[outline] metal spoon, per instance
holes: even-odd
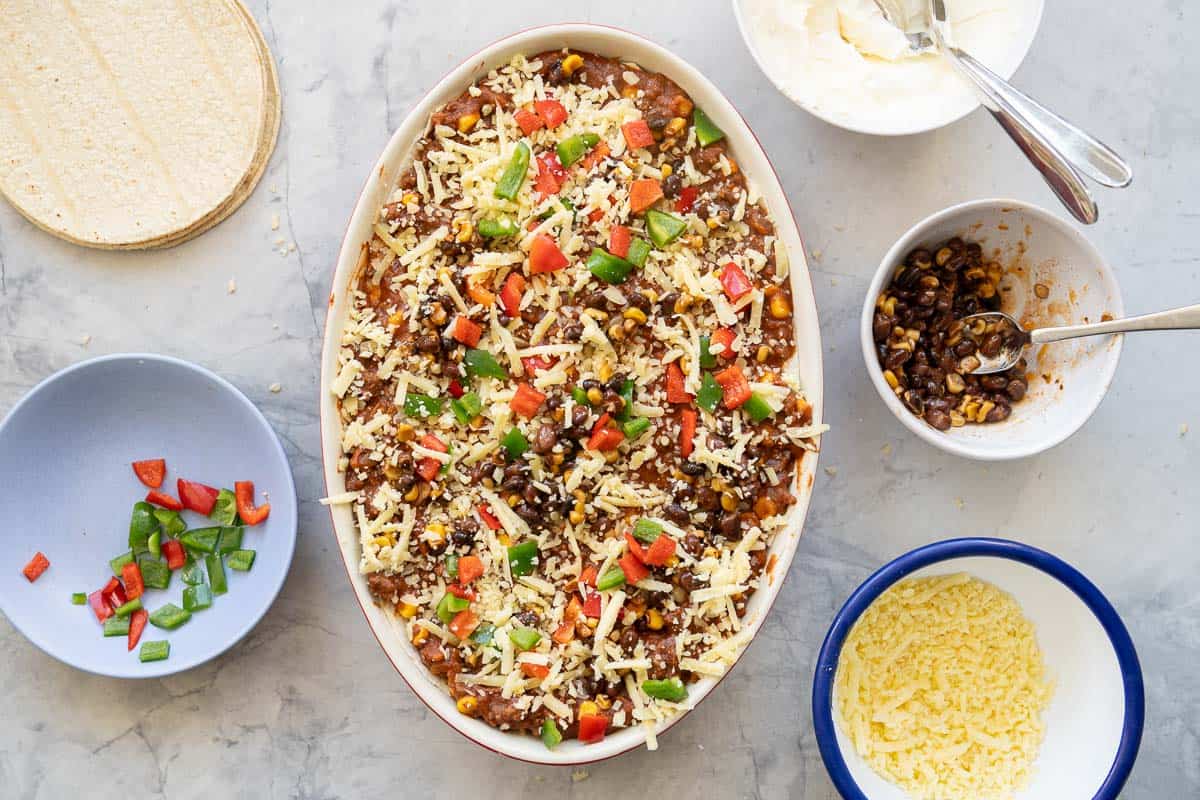
[[[1086,324],[1038,328],[1027,331],[1011,316],[1002,312],[984,312],[964,317],[960,322],[969,327],[974,320],[982,320],[986,323],[1009,324],[1019,335],[1011,346],[1004,346],[995,357],[987,357],[978,352],[974,355],[982,362],[972,373],[982,375],[1005,371],[1017,364],[1027,346],[1089,336],[1151,330],[1200,329],[1200,304],[1143,315]]]
[[[926,0],[921,13],[910,19],[901,0],[873,0],[886,19],[907,36],[911,50],[917,53],[931,53],[943,56],[972,82],[983,104],[1041,174],[1049,186],[1077,220],[1085,224],[1094,224],[1098,218],[1098,208],[1083,180],[1080,170],[1102,185],[1117,188],[1126,186],[1132,181],[1132,171],[1129,165],[1109,147],[1015,88],[964,51],[949,44],[946,37],[947,19],[944,0]]]

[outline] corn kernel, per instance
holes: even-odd
[[[407,442],[415,439],[415,430],[413,426],[403,423],[397,426],[395,437],[399,442]]]
[[[465,243],[471,241],[474,231],[474,227],[470,220],[464,218],[455,222],[455,227],[457,232],[456,237],[456,241],[460,243]]]
[[[781,291],[772,292],[769,302],[769,310],[772,317],[778,319],[785,319],[791,314],[791,305],[786,295]]]
[[[599,365],[597,372],[597,376],[600,381],[606,383],[612,378],[613,370],[611,365],[606,360]]]
[[[986,417],[991,410],[995,408],[995,403],[991,401],[985,401],[978,410],[976,418],[977,422],[982,423],[986,421]]]
[[[599,706],[594,701],[582,701],[578,707],[578,714],[580,717],[585,716],[596,716],[599,712]]]
[[[569,77],[575,73],[583,64],[583,58],[577,54],[571,54],[562,60],[561,68],[563,73]]]
[[[569,515],[569,520],[572,525],[576,526],[581,525],[584,521],[585,517],[584,513],[578,510],[572,510]]]
[[[728,512],[732,512],[736,510],[738,502],[736,497],[732,493],[726,492],[721,495],[721,507]]]
[[[619,341],[625,339],[625,331],[623,325],[619,322],[612,324],[608,329],[607,334],[610,339]]]
[[[507,504],[511,507],[515,507],[519,504],[521,500],[521,496],[516,493],[510,493],[506,499]]]
[[[461,713],[468,716],[473,716],[477,709],[478,705],[478,700],[475,696],[469,695],[464,695],[457,700],[456,705],[457,710]]]
[[[883,374],[884,379],[893,390],[899,389],[899,382],[897,377],[892,370],[886,370]]]
[[[413,633],[411,640],[413,644],[418,646],[425,642],[428,639],[429,633],[427,629],[423,627],[417,626]]]
[[[612,706],[611,701],[607,695],[601,694],[597,694],[595,698],[595,703],[598,708],[606,710]]]
[[[683,117],[673,117],[663,129],[664,136],[676,136],[681,133],[686,126],[687,122]]]
[[[400,312],[394,312],[388,316],[388,324],[392,327],[398,327],[405,322],[405,316]]]
[[[406,205],[417,203],[419,199],[419,197],[416,193],[412,192],[407,192],[401,197],[401,202]]]
[[[434,522],[426,525],[426,532],[432,535],[435,541],[440,542],[445,540],[446,536],[446,529],[445,525],[439,522]]]
[[[668,558],[666,562],[666,566],[670,568],[674,568],[678,566],[680,562],[678,556],[673,555]]]
[[[715,217],[709,217],[706,221],[707,227],[711,230],[715,230],[720,224],[719,220]]]
[[[679,296],[674,305],[673,310],[676,314],[684,313],[693,305],[693,297],[685,292]]]
[[[601,403],[603,399],[603,394],[596,386],[588,389],[586,393],[589,403],[593,405],[597,405]]]
[[[505,533],[501,533],[497,535],[497,541],[502,545],[507,547],[511,544],[511,540],[509,536]]]
[[[660,170],[662,177],[665,178],[669,177],[673,172],[673,170],[670,164],[663,164]]]
[[[403,602],[400,607],[399,612],[400,616],[406,619],[412,619],[416,614],[418,610],[417,606],[411,603]]]
[[[770,348],[766,345],[760,345],[757,351],[756,356],[757,361],[764,364],[768,359],[770,355]]]
[[[477,113],[469,113],[460,116],[457,122],[457,127],[460,133],[469,133],[479,121],[480,117]]]
[[[655,630],[661,630],[664,625],[664,620],[660,612],[654,609],[650,609],[647,613],[647,624],[650,629]]]
[[[404,496],[404,500],[407,502],[414,502],[418,499],[419,495],[419,490],[417,486],[413,486]]]
[[[623,317],[628,320],[632,320],[642,324],[647,323],[647,316],[641,309],[634,307],[626,309],[623,313]]]
[[[617,450],[608,450],[604,452],[604,458],[607,464],[614,464],[620,457],[620,452]]]

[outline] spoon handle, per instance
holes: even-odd
[[[1063,153],[1083,149],[1085,144],[1062,132],[1083,132],[1061,119],[1062,126],[1052,128],[1039,123],[1036,114],[1029,113],[1036,108],[1050,115],[1048,111],[1014,88],[967,53],[942,41],[942,52],[976,87],[983,103],[1004,130],[1042,175],[1048,185],[1077,220],[1085,224],[1094,224],[1098,218],[1098,208],[1079,173]],[[1090,160],[1084,159],[1079,164],[1090,164]],[[1114,152],[1111,158],[1121,162]]]
[[[1029,333],[1031,343],[1037,344],[1094,335],[1150,330],[1200,329],[1200,304],[1148,314],[1095,323],[1034,329]]]

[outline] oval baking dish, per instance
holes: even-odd
[[[394,134],[371,172],[353,211],[333,276],[322,357],[321,412],[323,459],[327,491],[331,496],[345,493],[344,475],[338,469],[342,432],[337,401],[329,388],[337,374],[341,334],[350,309],[350,287],[358,269],[364,244],[370,240],[377,217],[435,110],[460,94],[467,86],[518,54],[532,54],[566,47],[630,61],[670,77],[685,90],[727,136],[732,152],[767,204],[789,257],[796,351],[788,367],[798,379],[812,408],[813,424],[820,424],[823,391],[819,326],[803,245],[779,181],[757,140],[735,109],[706,78],[678,57],[643,38],[616,29],[586,24],[561,24],[516,33],[489,46],[452,71],[417,105]],[[335,536],[355,594],[378,641],[402,677],[435,714],[476,743],[507,756],[538,763],[567,765],[597,761],[629,750],[646,741],[646,730],[639,726],[615,730],[598,743],[586,745],[572,739],[549,751],[537,738],[507,733],[458,712],[444,682],[433,676],[421,662],[398,620],[373,602],[365,577],[359,571],[359,535],[351,505],[330,506]],[[763,587],[749,598],[742,626],[751,636],[758,631],[780,589],[798,543],[813,484],[817,454],[811,451],[800,460],[795,491],[797,502],[789,508],[786,526],[777,533],[771,545],[772,566]],[[694,707],[720,679],[705,678],[690,686],[689,701]],[[659,724],[657,734],[684,717],[682,713]]]

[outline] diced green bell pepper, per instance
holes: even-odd
[[[244,529],[239,526],[234,527],[222,527],[218,546],[216,552],[221,555],[223,555],[233,552],[241,547]]]
[[[646,220],[647,230],[655,246],[662,248],[674,241],[686,230],[687,224],[684,220],[671,214],[653,209],[649,209],[646,213]]]
[[[620,422],[625,422],[631,419],[632,415],[632,409],[636,385],[633,380],[628,379],[623,382],[620,390],[618,394],[622,401],[622,407],[614,417]]]
[[[626,577],[622,569],[618,566],[613,566],[599,578],[596,585],[597,591],[604,591],[616,588],[626,583]]]
[[[227,558],[227,565],[232,569],[239,571],[245,572],[250,570],[254,562],[256,555],[256,551],[249,549],[238,549],[230,553]]]
[[[501,199],[514,200],[517,196],[524,181],[529,167],[530,155],[530,148],[524,141],[518,142],[508,164],[496,185],[493,192],[494,196]]]
[[[551,719],[545,719],[541,728],[541,740],[546,748],[552,750],[562,741],[562,735]]]
[[[479,395],[474,392],[467,392],[461,397],[451,401],[451,408],[457,420],[462,424],[466,425],[479,416],[482,410],[482,403]]]
[[[225,571],[220,555],[216,554],[210,554],[205,557],[206,568],[208,575],[208,582],[214,596],[218,596],[227,593],[228,589],[227,577]]]
[[[514,578],[530,574],[535,570],[534,562],[538,555],[538,546],[537,541],[532,539],[507,547],[507,555],[511,574]]]
[[[153,513],[154,509],[151,505],[145,502],[139,502],[134,505],[131,515],[128,544],[135,555],[148,551],[148,542],[150,535],[159,529],[159,524]]]
[[[167,589],[171,583],[172,572],[162,561],[150,558],[139,559],[139,566],[145,586],[149,588],[162,589]]]
[[[773,410],[766,400],[758,393],[752,392],[750,398],[746,400],[742,407],[749,417],[755,422],[762,422],[774,414]]]
[[[171,603],[167,603],[149,614],[149,622],[155,626],[163,629],[172,630],[176,629],[188,621],[191,617],[191,613]]]
[[[493,624],[486,622],[481,622],[470,636],[470,640],[476,644],[483,646],[493,645],[495,627]]]
[[[130,620],[128,616],[121,617],[117,616],[113,616],[106,619],[103,624],[103,636],[107,637],[111,637],[128,635],[130,627]]]
[[[560,163],[565,169],[581,159],[590,149],[599,143],[600,137],[593,133],[585,133],[569,137],[559,142],[556,149]]]
[[[190,586],[184,589],[182,596],[183,606],[186,611],[191,612],[210,608],[213,604],[213,595],[209,586],[204,584],[194,586]]]
[[[76,593],[72,593],[71,598],[71,603],[75,605],[82,605],[86,604],[87,600],[87,593],[78,592]]]
[[[117,556],[110,560],[110,566],[112,573],[115,577],[122,577],[122,567],[127,564],[135,562],[134,555],[132,550]]]
[[[468,375],[475,377],[490,377],[504,379],[509,377],[507,372],[490,352],[479,349],[468,349],[463,358],[463,363]]]
[[[710,352],[711,338],[703,335],[700,339],[700,353],[699,362],[702,369],[712,369],[716,367],[718,363],[716,356]]]
[[[639,519],[635,524],[633,530],[633,536],[640,542],[647,544],[652,544],[663,533],[663,528],[660,523],[647,519]]]
[[[184,565],[181,569],[181,577],[185,584],[192,585],[199,585],[205,583],[206,580],[203,567],[190,553]]]
[[[514,236],[518,233],[519,229],[516,223],[508,217],[485,218],[478,221],[476,228],[482,238],[506,238]]]
[[[405,398],[404,411],[408,417],[423,419],[437,416],[442,413],[443,403],[442,399],[408,391]]]
[[[679,677],[671,677],[660,680],[649,679],[643,682],[642,689],[649,697],[676,702],[681,702],[687,698],[687,689]]]
[[[590,401],[588,400],[587,393],[581,386],[574,386],[571,390],[571,394],[574,401],[577,405],[584,406],[590,406]]]
[[[149,641],[143,642],[139,652],[139,658],[140,662],[145,663],[165,660],[169,657],[170,649],[170,642],[163,640],[158,641]]]
[[[587,260],[586,264],[590,272],[599,279],[611,284],[619,284],[625,281],[634,267],[629,261],[610,254],[603,249],[597,247],[592,250]]]
[[[650,420],[646,418],[634,418],[621,423],[621,428],[627,439],[633,440],[645,433],[650,428],[651,424]]]
[[[507,432],[501,439],[500,444],[506,452],[509,461],[513,461],[521,457],[529,448],[528,440],[518,428],[514,427]]]
[[[129,600],[124,604],[115,609],[115,614],[119,617],[127,617],[135,611],[142,609],[143,605],[141,597],[139,597]]]
[[[161,531],[156,531],[148,538],[148,546],[149,554],[155,558],[161,557]]]
[[[509,635],[510,640],[518,650],[523,651],[529,650],[536,646],[541,639],[541,635],[537,630],[526,627],[517,627],[510,630]]]
[[[449,624],[459,612],[469,609],[469,602],[466,598],[461,598],[447,591],[439,602],[436,608],[436,614],[443,623]]]
[[[626,257],[627,261],[639,268],[643,267],[651,251],[651,243],[641,238],[634,238],[630,243]]]
[[[444,561],[446,573],[449,577],[457,579],[458,575],[458,562],[459,556],[454,553],[448,553],[445,557]]]
[[[208,527],[189,530],[181,536],[180,540],[187,548],[205,553],[215,553],[221,534],[221,527]]]
[[[154,508],[153,514],[165,533],[168,537],[176,537],[188,528],[186,524],[179,512],[168,509]]]
[[[699,107],[695,107],[693,114],[693,123],[696,133],[697,141],[702,147],[706,147],[711,144],[724,138],[725,134]]]
[[[702,378],[701,387],[697,393],[696,400],[697,405],[711,413],[715,413],[717,406],[723,398],[723,389],[710,372],[704,372]]]
[[[229,526],[234,524],[237,516],[236,496],[233,491],[222,488],[219,493],[213,508],[207,517],[222,526]]]

